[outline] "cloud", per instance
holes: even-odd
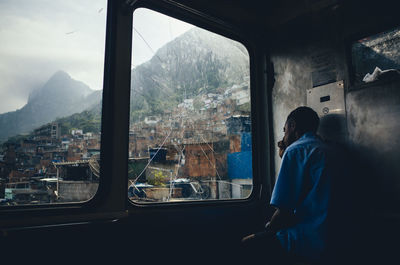
[[[132,65],[135,66],[139,65],[151,59],[154,55],[153,51],[155,52],[164,45],[195,26],[162,14],[145,8],[139,8],[134,11],[133,18],[133,25],[135,29],[133,33],[132,54]]]
[[[107,5],[105,0],[70,0],[66,1],[44,0],[27,1],[19,0],[0,0],[0,113],[11,111],[21,108],[27,102],[30,92],[37,87],[43,85],[57,70],[63,70],[70,74],[72,78],[83,82],[93,89],[102,89],[103,81],[106,22]],[[134,31],[133,52],[132,64],[136,66],[154,57],[154,52],[165,44],[191,28],[191,25],[147,9],[141,8],[134,11],[134,26],[146,41],[147,45]],[[148,48],[149,44],[153,51]]]
[[[51,75],[60,69],[67,72],[75,79],[82,81],[94,89],[102,89],[103,76],[106,17],[106,0],[90,0],[82,1],[78,0],[60,1],[45,0],[27,1],[14,0],[6,1],[2,0],[0,6],[0,113],[16,110],[25,104],[31,91],[46,82]],[[97,12],[103,7],[103,12]]]

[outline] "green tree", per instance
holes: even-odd
[[[156,170],[152,171],[154,178],[149,180],[148,181],[149,184],[156,186],[162,186],[162,187],[166,186],[165,182],[166,183],[169,177],[166,174],[165,176],[161,170]]]

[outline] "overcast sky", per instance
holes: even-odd
[[[83,82],[93,89],[102,89],[106,17],[106,0],[70,0],[66,1],[46,0],[25,1],[21,0],[0,0],[0,113],[17,110],[26,104],[30,91],[41,86],[58,70],[63,70],[70,74],[72,78]],[[187,24],[146,9],[139,9],[134,12],[134,51],[132,61],[132,68],[148,60],[153,56],[155,51],[165,44],[191,28],[191,26]]]
[[[153,51],[155,52],[165,44],[193,27],[194,26],[151,10],[141,8],[134,11],[133,20],[134,32],[133,30],[132,68],[135,67],[148,60],[154,55]]]

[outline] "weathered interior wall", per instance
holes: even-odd
[[[278,154],[278,150],[276,143],[284,137],[283,128],[288,114],[297,107],[307,105],[307,90],[313,87],[315,81],[312,76],[323,66],[319,65],[315,62],[322,57],[327,57],[333,60],[330,67],[334,68],[334,81],[345,80],[344,61],[344,57],[340,47],[334,47],[330,41],[312,43],[304,41],[301,43],[294,43],[285,47],[280,47],[272,50],[271,56],[271,60],[273,64],[275,82],[272,91],[272,103],[275,150],[275,161],[276,175],[280,166],[280,158]]]
[[[351,75],[351,65],[350,54],[346,54],[346,45],[351,45],[350,36],[362,36],[361,32],[351,32],[345,27],[340,29],[331,27],[332,23],[325,20],[320,23],[319,33],[311,33],[300,26],[302,32],[293,35],[294,40],[287,36],[286,45],[282,45],[282,40],[276,40],[277,45],[272,45],[270,58],[273,65],[275,82],[272,91],[273,132],[275,149],[275,167],[277,175],[280,165],[280,160],[276,143],[283,138],[283,127],[287,116],[294,108],[307,104],[307,97],[306,90],[315,86],[313,75],[318,69],[318,58],[322,58],[336,75],[335,81],[344,80],[344,97],[346,113],[346,133],[341,141],[348,150],[350,162],[358,165],[357,171],[352,174],[363,190],[368,181],[373,190],[368,190],[370,199],[375,200],[376,207],[389,209],[393,212],[400,199],[398,195],[400,191],[400,140],[399,136],[400,126],[400,78],[366,84],[352,84]],[[290,36],[289,32],[280,34]],[[337,127],[338,132],[343,129]]]
[[[348,116],[349,141],[360,157],[365,171],[369,172],[371,179],[374,184],[374,189],[372,194],[370,194],[379,210],[390,211],[397,208],[400,201],[399,195],[400,189],[400,125],[400,80],[392,80],[390,81],[373,83],[347,93],[346,98]]]
[[[299,106],[307,104],[307,89],[312,88],[317,80],[313,75],[319,68],[318,61],[325,62],[327,71],[327,78],[332,82],[344,80],[343,100],[345,108],[344,122],[336,123],[342,127],[332,126],[332,130],[342,131],[344,126],[343,137],[338,141],[342,148],[345,162],[337,165],[344,173],[339,186],[339,197],[345,202],[348,212],[343,214],[344,219],[351,216],[355,222],[350,233],[358,238],[349,250],[355,261],[347,264],[389,264],[398,259],[396,246],[400,233],[399,224],[400,176],[400,77],[393,77],[389,80],[379,80],[366,84],[360,84],[354,81],[351,58],[351,42],[400,26],[399,16],[388,16],[389,9],[379,12],[375,10],[341,13],[331,9],[332,17],[326,16],[316,21],[312,18],[302,24],[297,22],[278,30],[270,40],[270,56],[273,66],[275,82],[271,89],[272,94],[273,132],[275,151],[275,177],[279,170],[281,161],[276,144],[283,136],[283,128],[286,118],[290,111]],[[333,72],[337,78],[329,77]],[[342,243],[347,243],[347,237]],[[356,9],[363,7],[357,5]],[[384,5],[379,5],[378,9]]]
[[[284,134],[283,129],[287,115],[295,108],[306,104],[306,88],[308,88],[311,83],[311,78],[305,74],[307,71],[307,56],[302,55],[299,49],[288,48],[273,52],[271,58],[273,64],[275,83],[272,92],[272,100],[273,122],[275,147],[278,141],[282,139]],[[275,148],[275,163],[276,173],[277,173],[280,166],[280,158],[278,154],[278,148]]]

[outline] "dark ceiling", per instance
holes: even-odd
[[[288,0],[162,0],[162,1],[185,7],[187,8],[225,22],[239,29],[257,34],[261,32],[270,32],[269,36],[280,36],[284,38],[291,34],[304,34],[304,32],[313,36],[317,27],[323,28],[322,32],[332,24],[344,31],[354,34],[355,31],[365,32],[370,31],[372,32],[381,30],[398,24],[400,20],[398,13],[400,1],[398,0]]]
[[[302,15],[318,11],[325,8],[334,8],[340,0],[282,0],[278,1],[266,0],[262,1],[252,0],[244,1],[246,0],[167,0],[167,2],[173,2],[187,7],[225,21],[233,25],[245,27],[249,25],[268,29],[272,29]]]

